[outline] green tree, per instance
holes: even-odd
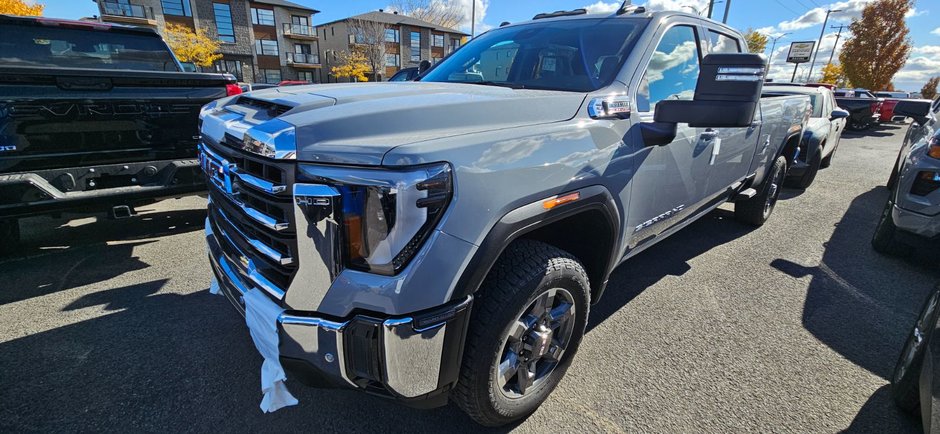
[[[924,98],[933,100],[932,99],[936,98],[937,94],[938,85],[940,85],[940,77],[931,77],[927,82],[921,89],[921,94]]]
[[[913,6],[913,0],[877,0],[866,5],[860,19],[854,19],[849,28],[853,35],[844,45],[839,57],[846,76],[855,86],[873,90],[884,89],[891,82],[893,77],[904,65],[909,56],[912,46],[905,20],[905,16]]]
[[[744,35],[750,53],[760,54],[765,51],[768,40],[768,36],[760,33],[751,28],[748,28]]]

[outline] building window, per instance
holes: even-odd
[[[411,62],[416,62],[416,63],[421,61],[421,55],[420,51],[421,43],[421,37],[420,32],[411,32],[411,36],[410,43],[411,52],[410,56]]]
[[[160,0],[163,8],[164,14],[168,15],[185,16],[189,17],[192,16],[191,6],[189,0]]]
[[[279,52],[278,45],[276,40],[267,40],[259,39],[255,41],[255,46],[256,54],[260,55],[279,56]]]
[[[444,35],[439,35],[435,34],[433,35],[432,36],[432,46],[435,47],[444,47]]]
[[[398,54],[394,54],[388,53],[385,55],[386,59],[386,66],[391,67],[399,67],[400,65],[400,58]]]
[[[441,57],[432,57],[432,65],[439,63],[442,59]]]
[[[235,76],[237,80],[242,81],[243,79],[242,66],[242,62],[238,60],[222,60],[215,63],[215,71],[221,73],[226,73],[231,74]]]
[[[213,5],[217,29],[220,41],[230,43],[235,43],[235,36],[230,5],[226,3],[214,3]]]
[[[449,52],[452,52],[456,50],[460,47],[460,39],[456,38],[451,38],[450,40],[451,44],[450,47]]]
[[[400,33],[398,29],[385,29],[385,42],[400,43]]]
[[[261,73],[263,82],[271,84],[277,84],[282,81],[281,76],[281,71],[276,69],[260,69]]]
[[[273,10],[253,8],[250,8],[252,25],[253,24],[257,25],[274,26],[275,22]]]
[[[305,16],[292,16],[291,19],[292,24],[297,25],[305,26],[309,26],[309,18]]]
[[[313,81],[313,73],[309,71],[299,71],[298,74],[298,78],[300,81],[304,81],[310,83],[314,82]]]

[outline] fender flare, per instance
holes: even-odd
[[[591,287],[592,303],[599,299],[605,288],[610,274],[619,263],[617,256],[621,243],[621,221],[619,209],[612,195],[605,186],[595,185],[560,193],[558,197],[579,192],[580,198],[576,201],[557,206],[551,209],[545,209],[542,204],[548,197],[517,208],[507,213],[494,224],[468,263],[458,281],[451,299],[457,300],[477,292],[492,267],[509,244],[527,234],[556,222],[588,212],[600,212],[607,221],[610,233],[606,235],[610,240],[611,247],[599,282],[592,278]]]

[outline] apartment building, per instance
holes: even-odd
[[[383,71],[373,72],[371,79],[375,80],[390,77],[402,68],[415,67],[424,59],[435,63],[458,48],[469,35],[458,30],[443,27],[394,12],[390,13],[383,10],[378,10],[323,24],[318,27],[318,34],[323,55],[320,81],[325,83],[340,81],[330,73],[331,68],[340,62],[343,52],[348,52],[367,42],[362,40],[361,32],[356,31],[357,22],[377,23],[384,27],[385,59]]]
[[[220,40],[223,59],[207,70],[234,74],[240,81],[252,82],[277,83],[283,80],[296,80],[320,83],[320,62],[318,37],[312,19],[319,11],[285,0],[95,0],[99,7],[101,21],[152,27],[161,30],[168,24],[178,24],[194,29],[205,29],[209,35]]]

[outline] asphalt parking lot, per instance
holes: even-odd
[[[929,290],[939,279],[937,255],[925,251],[906,261],[877,255],[868,243],[887,194],[884,186],[906,127],[887,125],[867,134],[844,137],[832,167],[823,171],[806,193],[788,189],[770,222],[759,230],[737,224],[725,207],[619,267],[602,302],[593,308],[585,340],[564,381],[537,413],[512,429],[522,432],[835,432],[908,432],[920,430],[917,422],[898,412],[890,401],[887,384],[904,337]],[[261,362],[241,318],[223,297],[209,295],[210,274],[203,240],[204,200],[198,197],[160,202],[125,220],[36,218],[24,223],[25,248],[21,256],[0,261],[0,431],[216,431],[410,432],[481,431],[454,406],[425,412],[354,392],[310,389],[288,382],[301,404],[266,416],[260,412],[259,370]]]

